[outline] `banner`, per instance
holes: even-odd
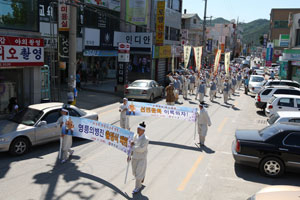
[[[58,7],[58,27],[59,31],[69,31],[69,26],[70,10],[70,6],[66,4],[63,0],[59,0]]]
[[[128,154],[130,150],[130,143],[133,139],[134,133],[124,129],[105,123],[97,121],[84,118],[73,117],[69,116],[64,116],[63,119],[62,133],[67,135],[71,135],[77,137],[95,141],[104,143],[110,146],[112,146]]]
[[[127,0],[126,3],[126,21],[128,21],[134,24],[139,25],[147,25],[148,4],[148,0]]]
[[[218,49],[215,57],[214,68],[214,74],[217,74],[219,64],[221,56],[221,51],[222,50]]]
[[[193,47],[190,46],[184,46],[184,65],[185,69],[187,69],[189,62],[191,52],[191,48]]]
[[[202,46],[200,47],[194,47],[194,53],[196,66],[196,70],[199,71],[200,71],[201,67],[201,63],[202,59],[201,61],[202,55],[202,51],[203,47]]]
[[[266,59],[266,66],[270,67],[271,65],[272,67],[272,63],[273,53],[274,45],[273,43],[269,43],[267,44]]]
[[[165,1],[159,1],[157,2],[156,19],[156,45],[163,45],[165,36],[165,31],[164,33],[165,25]]]
[[[129,101],[128,104],[129,109],[126,114],[130,116],[138,116],[157,117],[184,120],[192,122],[196,122],[196,118],[197,108],[193,108],[183,107],[164,105],[154,104]]]
[[[230,52],[226,52],[228,53],[225,53],[225,71],[227,75],[229,74],[230,60]]]

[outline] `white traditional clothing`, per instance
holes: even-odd
[[[149,139],[144,134],[140,136],[136,135],[135,135],[133,140],[134,144],[132,147],[132,173],[136,180],[136,184],[135,188],[139,190],[142,186],[142,182],[145,177],[147,165],[147,155],[148,151],[147,148],[149,143]]]
[[[189,83],[189,79],[185,78],[183,80],[183,89],[182,90],[183,94],[183,98],[187,99],[185,98],[187,98],[188,90]]]
[[[128,109],[128,104],[124,105],[125,104],[122,104],[119,109],[120,113],[120,126],[121,128],[129,130],[130,129],[129,126],[129,118],[126,114],[126,113]]]
[[[205,108],[203,108],[199,111],[201,112],[197,112],[197,119],[198,129],[199,139],[199,143],[204,146],[205,138],[207,134],[208,127],[206,126],[211,126],[211,121]]]
[[[67,160],[69,156],[73,153],[73,150],[71,150],[72,142],[72,137],[73,136],[69,135],[62,134],[62,149],[61,148],[62,154],[62,158],[61,158],[63,161]],[[62,116],[58,119],[57,124],[60,125],[63,123],[63,116]],[[63,128],[61,132],[61,133],[63,132]],[[67,116],[66,114],[65,116]]]

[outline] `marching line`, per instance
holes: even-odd
[[[182,183],[181,183],[177,189],[179,191],[183,191],[185,188],[187,184],[191,178],[192,176],[195,172],[197,168],[204,156],[202,155],[200,155],[192,167],[187,174],[185,178]]]
[[[225,117],[222,122],[219,126],[218,128],[218,132],[221,132],[223,128],[228,120],[228,119],[229,118]]]

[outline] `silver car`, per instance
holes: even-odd
[[[261,89],[265,81],[264,77],[260,75],[251,75],[250,78],[248,88],[249,88],[249,92],[253,94],[257,94]]]
[[[129,86],[125,91],[125,96],[129,99],[138,99],[147,100],[151,102],[153,102],[154,99],[158,97],[164,97],[164,87],[160,86],[156,81],[152,80],[137,80],[132,83]]]
[[[21,155],[27,152],[30,146],[38,145],[52,141],[58,140],[61,132],[59,124],[57,122],[58,118],[61,116],[60,111],[63,106],[63,103],[44,103],[38,104],[31,105],[17,113],[12,119],[0,121],[0,152],[4,152],[8,151],[14,155]],[[69,115],[71,116],[87,118],[94,120],[98,120],[98,116],[97,113],[81,109],[74,106],[66,106],[65,109],[69,110]]]

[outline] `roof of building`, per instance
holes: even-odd
[[[182,14],[182,18],[184,19],[188,19],[194,17],[195,16],[200,19],[200,18],[197,13],[191,13],[187,14]]]

